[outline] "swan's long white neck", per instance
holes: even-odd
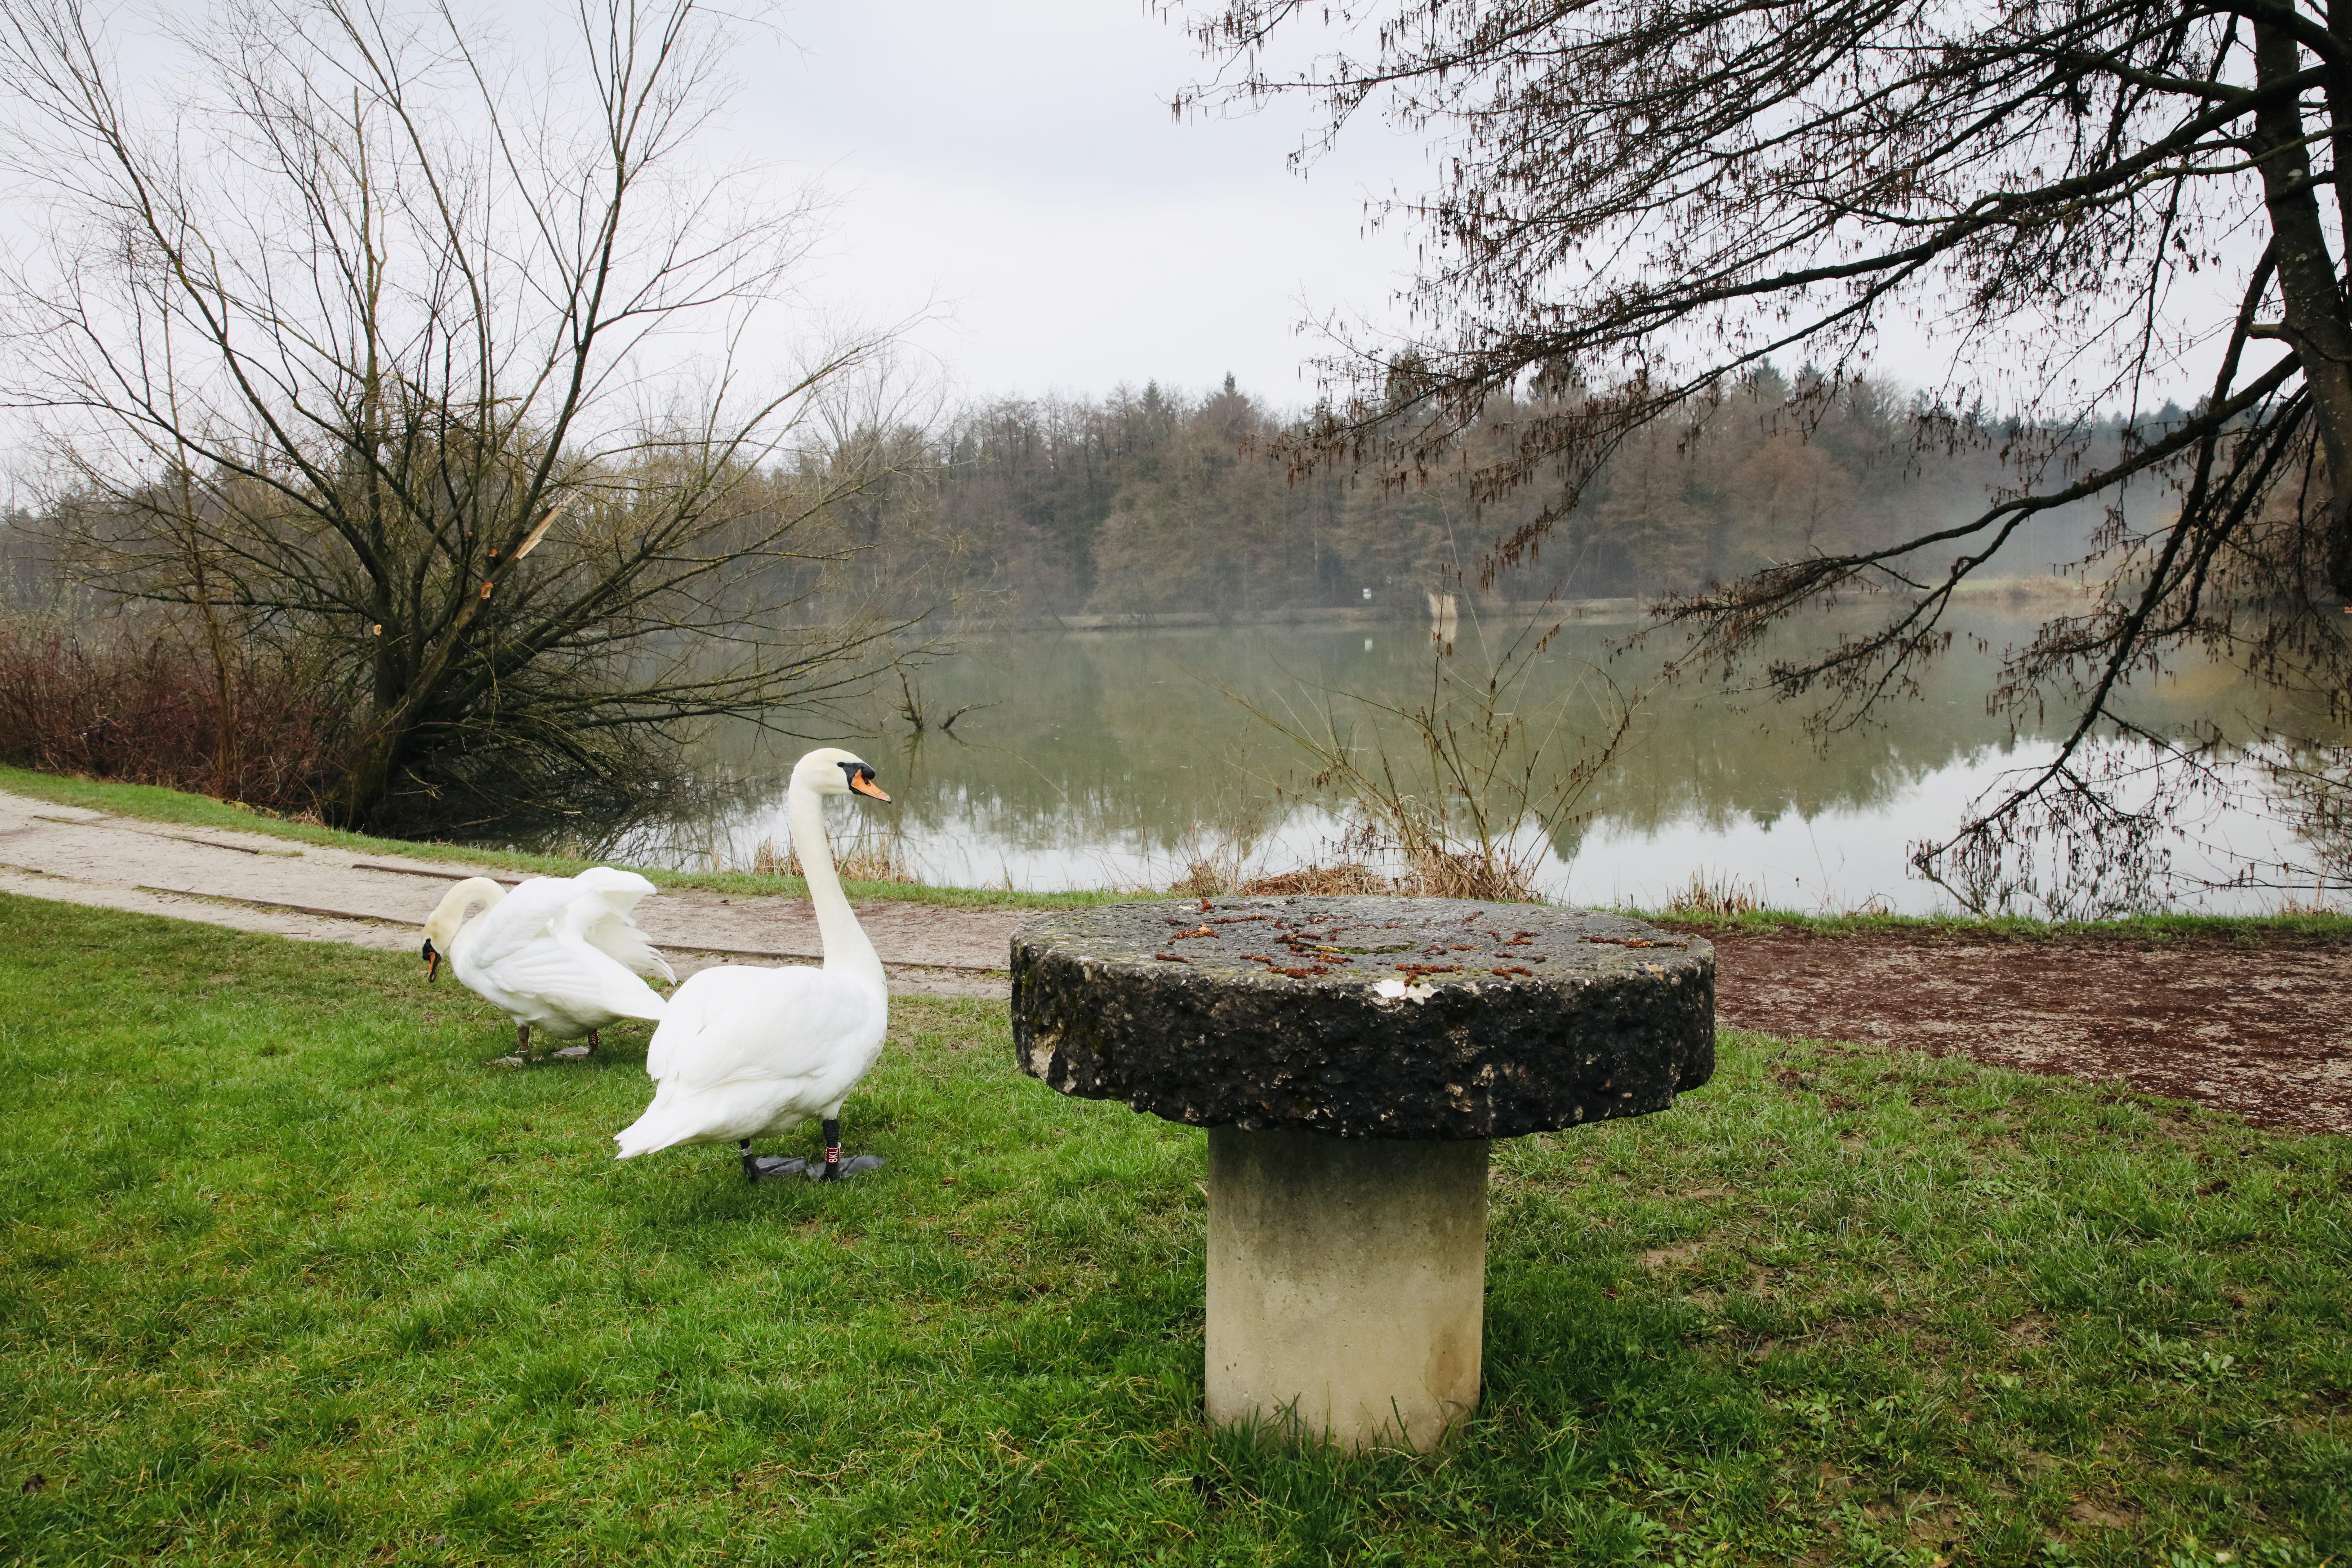
[[[445,956],[453,959],[459,938],[477,933],[481,918],[506,898],[506,888],[490,879],[472,878],[460,881],[447,890],[425,927],[425,935],[436,942]]]
[[[824,968],[870,981],[878,991],[887,989],[887,978],[876,951],[859,925],[840,884],[825,833],[822,797],[795,780],[788,794],[787,818],[791,840],[801,863],[820,931]]]

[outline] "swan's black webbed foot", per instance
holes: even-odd
[[[809,1169],[809,1178],[817,1181],[844,1181],[861,1173],[880,1169],[885,1162],[881,1156],[867,1154],[845,1160],[841,1153],[838,1119],[825,1118],[822,1124],[824,1150],[822,1164]]]
[[[837,1150],[828,1150],[828,1157],[823,1163],[809,1168],[808,1178],[814,1181],[842,1181],[863,1173],[881,1169],[885,1163],[882,1156],[868,1154],[840,1160]]]
[[[600,1044],[599,1033],[592,1030],[585,1037],[584,1043],[562,1047],[551,1053],[554,1058],[572,1060],[583,1059],[595,1053]]]
[[[807,1171],[808,1162],[798,1157],[756,1156],[751,1152],[750,1140],[739,1141],[741,1163],[747,1180],[753,1182],[780,1179],[802,1175]]]

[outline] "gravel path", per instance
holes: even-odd
[[[418,930],[449,884],[480,874],[511,885],[521,879],[509,871],[304,845],[257,834],[185,827],[57,805],[0,791],[0,890],[61,901],[157,914],[294,938],[414,952],[421,940]],[[899,993],[1006,996],[1009,931],[1032,911],[1017,909],[963,909],[885,900],[859,904],[856,911]],[[641,904],[638,923],[683,975],[714,962],[803,962],[821,956],[815,921],[806,900],[734,897],[676,889]]]

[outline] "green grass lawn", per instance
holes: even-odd
[[[2218,1115],[1962,1063],[1727,1035],[1717,1080],[1665,1115],[1497,1147],[1483,1411],[1434,1461],[1262,1450],[1201,1426],[1202,1135],[1106,1105],[1064,1100],[1013,1072],[1001,1003],[899,999],[891,1049],[845,1118],[849,1144],[889,1157],[880,1176],[835,1189],[742,1184],[730,1151],[689,1150],[615,1164],[608,1139],[647,1099],[639,1030],[591,1065],[500,1069],[505,1022],[452,986],[425,991],[413,959],[0,898],[0,1563],[2319,1563],[2352,1553],[2352,1140],[2263,1135]]]

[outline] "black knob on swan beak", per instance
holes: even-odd
[[[843,770],[849,789],[855,793],[887,803],[892,798],[877,785],[874,770],[865,763],[845,761],[836,764]]]

